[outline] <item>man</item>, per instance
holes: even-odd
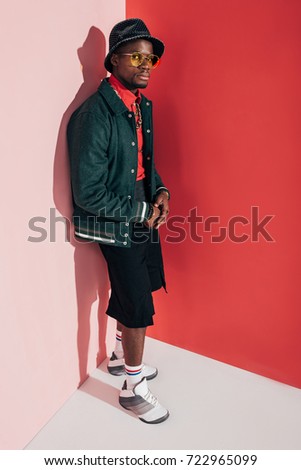
[[[116,346],[108,365],[108,371],[114,375],[125,374],[126,378],[119,399],[120,404],[137,415],[143,422],[156,424],[166,420],[170,414],[149,391],[147,381],[154,378],[158,373],[157,368],[143,364],[143,355],[146,327],[152,325],[154,311],[152,291],[165,287],[164,270],[158,232],[160,225],[165,222],[169,209],[169,194],[154,166],[153,145],[152,104],[139,91],[147,87],[152,71],[158,66],[165,46],[159,39],[153,37],[142,20],[135,18],[120,22],[112,29],[109,40],[109,50],[104,63],[111,76],[102,81],[97,92],[82,104],[71,117],[68,127],[68,138],[74,211],[73,220],[77,237],[98,242],[107,264],[111,285],[111,294],[107,314],[117,320]]]

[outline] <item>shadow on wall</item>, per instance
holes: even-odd
[[[66,218],[67,236],[68,240],[74,248],[75,277],[78,309],[78,324],[77,341],[79,365],[79,386],[87,379],[88,356],[90,335],[90,316],[93,303],[98,300],[98,351],[96,359],[96,367],[106,358],[105,342],[107,319],[105,312],[108,300],[109,284],[105,262],[97,244],[93,242],[80,242],[73,237],[73,227],[71,223],[73,210],[70,180],[70,172],[66,133],[68,122],[73,112],[91,95],[96,91],[102,79],[106,77],[106,71],[103,64],[105,55],[105,37],[100,30],[92,26],[82,47],[76,51],[82,68],[83,82],[73,100],[63,115],[59,130],[54,161],[53,195],[56,208]]]

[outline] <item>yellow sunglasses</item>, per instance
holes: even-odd
[[[131,53],[119,53],[116,55],[123,55],[130,56],[131,64],[135,67],[139,67],[146,60],[150,69],[154,69],[158,66],[160,62],[160,58],[157,55],[153,54],[145,55],[140,52],[135,52]]]

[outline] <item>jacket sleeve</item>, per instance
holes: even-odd
[[[72,192],[74,200],[77,206],[92,214],[117,221],[130,222],[143,222],[149,209],[149,204],[145,202],[139,202],[124,196],[115,193],[108,190],[106,184],[108,177],[109,169],[108,148],[111,136],[109,123],[104,122],[101,118],[89,112],[82,112],[71,118],[68,127],[67,134],[70,163]]]
[[[168,193],[168,197],[170,200],[170,194],[169,190],[165,187],[160,176],[155,167],[155,176],[156,190],[156,194],[158,194],[162,191],[166,191]]]

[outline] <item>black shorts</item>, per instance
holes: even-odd
[[[133,328],[147,327],[153,324],[154,307],[153,303],[152,292],[162,287],[166,288],[162,254],[158,230],[154,229],[152,231],[139,222],[133,225],[133,231],[131,248],[116,247],[109,245],[99,244],[101,250],[108,265],[108,270],[111,286],[111,294],[107,311],[108,315],[114,318],[126,327]],[[141,184],[137,187],[141,190]]]

